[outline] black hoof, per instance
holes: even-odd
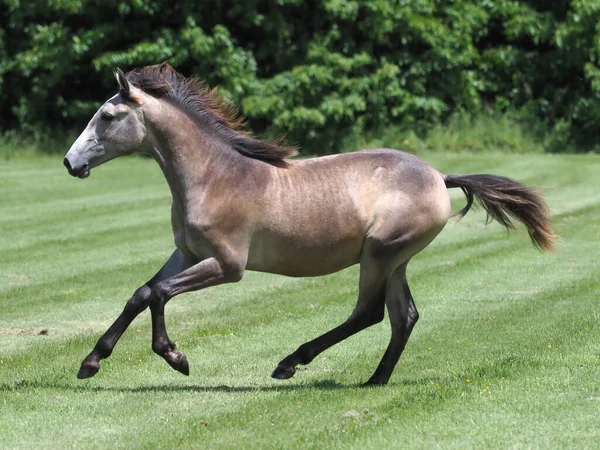
[[[79,379],[85,379],[90,378],[96,375],[100,368],[99,362],[88,361],[84,361],[81,365],[77,377]]]
[[[190,370],[189,372],[189,364],[187,358],[185,354],[176,352],[173,357],[167,359],[167,361],[172,368],[177,371],[189,377]]]
[[[279,365],[275,368],[275,370],[271,373],[271,377],[277,379],[288,379],[294,376],[294,375],[296,371],[295,367],[287,367]]]

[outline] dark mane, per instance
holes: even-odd
[[[148,94],[158,98],[166,97],[192,117],[201,121],[217,131],[238,152],[249,157],[273,163],[282,162],[285,158],[297,155],[297,148],[281,145],[280,141],[266,141],[255,138],[244,130],[244,119],[231,104],[225,102],[215,89],[209,89],[200,81],[196,78],[186,78],[166,63],[131,70],[126,76],[128,81],[134,86]]]

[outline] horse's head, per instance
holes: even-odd
[[[83,178],[89,176],[91,169],[119,156],[126,155],[142,150],[146,134],[146,129],[142,112],[142,107],[147,96],[139,89],[132,85],[121,70],[117,69],[115,73],[120,88],[119,93],[104,103],[94,115],[83,132],[72,145],[64,159],[64,165],[72,176]]]

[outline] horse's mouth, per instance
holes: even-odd
[[[90,176],[90,171],[89,166],[85,166],[82,170],[75,174],[70,174],[77,177],[81,179],[84,179]]]
[[[71,176],[76,177],[82,179],[87,178],[90,174],[90,169],[89,164],[86,164],[79,168],[73,168],[67,158],[65,158],[63,162],[65,167],[67,168],[68,172]]]
[[[77,170],[70,170],[68,171],[71,176],[81,179],[84,179],[90,176],[90,170],[88,166],[86,166],[81,169],[76,171]]]

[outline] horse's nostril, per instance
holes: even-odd
[[[66,167],[68,171],[71,171],[72,169],[70,163],[67,158],[64,158],[63,163],[65,167]]]

